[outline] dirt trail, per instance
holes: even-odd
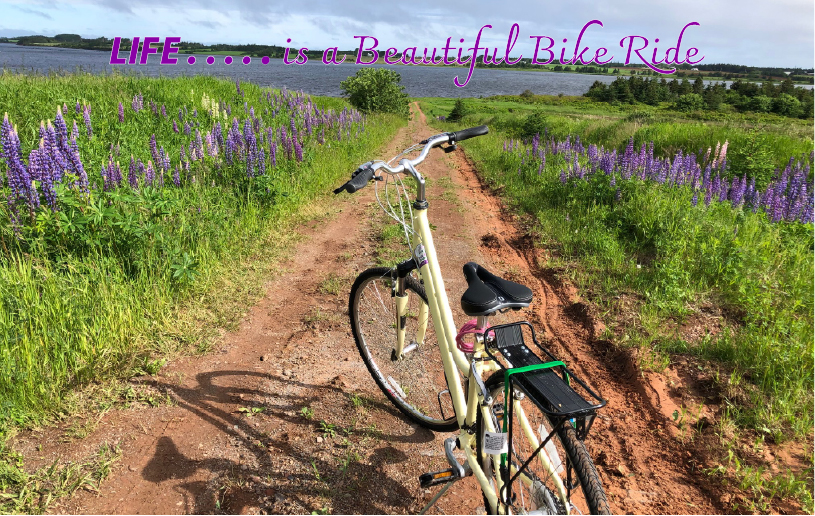
[[[316,510],[337,513],[402,513],[418,511],[434,493],[420,490],[416,478],[423,472],[446,468],[441,445],[444,438],[410,424],[383,398],[358,356],[347,322],[347,294],[355,274],[374,264],[373,188],[356,195],[337,197],[338,213],[303,226],[304,237],[289,261],[280,265],[287,271],[268,283],[266,297],[250,311],[238,331],[226,336],[219,351],[207,356],[181,359],[164,368],[157,377],[140,380],[169,395],[173,403],[149,409],[112,411],[104,416],[97,429],[85,439],[66,444],[39,434],[21,435],[15,446],[25,453],[44,458],[86,456],[104,442],[119,444],[123,457],[98,493],[83,492],[53,508],[54,512],[103,513],[308,513]],[[458,310],[458,298],[465,288],[461,265],[474,259],[505,277],[528,284],[535,292],[535,300],[525,316],[544,329],[554,351],[609,400],[587,442],[607,490],[612,510],[618,513],[710,513],[727,512],[717,493],[706,491],[708,480],[669,432],[658,396],[642,382],[629,356],[616,353],[598,339],[602,330],[568,286],[555,281],[553,272],[539,267],[540,252],[477,176],[462,152],[432,154],[420,170],[431,179],[428,195],[438,254],[457,321],[466,320]],[[468,478],[454,486],[433,512],[476,513],[484,510],[474,479]],[[397,135],[382,158],[434,133],[416,104],[414,120]]]

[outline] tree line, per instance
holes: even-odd
[[[681,81],[652,78],[642,78],[634,76],[630,78],[619,77],[609,84],[598,81],[594,82],[585,96],[604,102],[633,104],[638,102],[650,105],[657,105],[663,102],[672,102],[675,108],[682,111],[708,110],[713,111],[727,109],[727,105],[743,112],[773,113],[794,118],[813,118],[813,90],[795,87],[789,78],[777,85],[767,81],[761,84],[738,80],[734,81],[729,88],[723,83],[710,83],[705,85],[702,79],[698,78],[692,83],[685,79]]]

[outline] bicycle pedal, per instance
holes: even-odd
[[[461,478],[453,467],[449,469],[432,473],[427,473],[423,474],[418,478],[422,489],[437,485],[455,481]]]

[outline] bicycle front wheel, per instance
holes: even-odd
[[[524,470],[522,466],[552,430],[553,425],[549,418],[520,390],[515,396],[517,403],[513,415],[512,428],[513,442],[508,443],[507,465],[512,477],[521,469],[520,475],[512,484],[510,506],[512,512],[519,514],[566,514],[566,501],[570,504],[569,513],[588,514],[611,514],[607,499],[594,464],[583,443],[579,440],[571,423],[566,422]],[[492,427],[499,432],[503,424],[505,392],[503,371],[490,376],[485,385],[492,399],[489,410]],[[480,410],[477,419],[476,450],[478,459],[483,470],[491,481],[494,490],[497,484],[500,462],[497,455],[485,454],[483,441],[486,425]],[[487,511],[493,510],[485,500]],[[563,499],[562,492],[567,495],[568,500]]]
[[[449,396],[439,348],[427,304],[424,288],[409,275],[406,279],[405,290],[408,297],[405,332],[406,351],[402,357],[395,357],[397,313],[390,268],[381,267],[369,269],[360,274],[352,287],[349,300],[349,312],[353,334],[361,356],[373,378],[389,400],[411,420],[426,428],[436,431],[451,431],[457,428],[455,413]],[[417,341],[425,325],[424,339]]]

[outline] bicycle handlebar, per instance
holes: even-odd
[[[382,170],[392,175],[407,172],[423,185],[423,180],[414,167],[423,161],[431,149],[446,143],[454,144],[459,141],[487,134],[489,126],[483,125],[454,132],[439,133],[421,142],[425,144],[419,156],[414,159],[402,159],[398,166],[392,167],[383,161],[368,162],[360,166],[354,173],[351,180],[334,190],[335,195],[345,191],[353,193],[365,187],[370,180],[374,178],[376,172]]]
[[[462,141],[471,138],[487,134],[488,132],[488,126],[483,125],[481,126],[475,127],[462,130],[451,133],[448,133],[451,142]]]
[[[338,194],[346,190],[349,193],[353,193],[365,187],[370,180],[374,177],[374,169],[371,168],[372,162],[368,162],[360,166],[353,174],[351,179],[340,187],[334,190],[334,194]]]

